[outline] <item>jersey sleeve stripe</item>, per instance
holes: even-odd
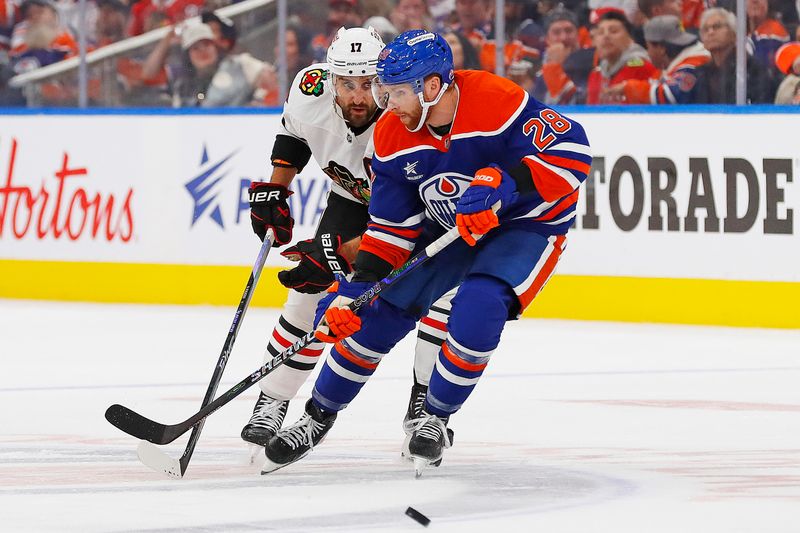
[[[371,228],[364,234],[366,235],[390,245],[409,251],[411,251],[414,247],[414,242],[393,234],[375,230]]]
[[[392,268],[396,268],[403,264],[410,256],[410,248],[396,246],[378,238],[368,232],[365,233],[359,248],[359,251],[367,252],[385,261],[390,264]]]
[[[416,239],[422,231],[418,229],[413,229],[401,228],[374,223],[368,224],[368,229],[379,231],[393,235],[399,236],[408,239]]]
[[[423,212],[412,216],[402,221],[398,222],[391,221],[387,219],[383,219],[375,216],[371,214],[370,217],[372,222],[382,225],[386,226],[397,227],[405,227],[414,226],[419,224],[425,220],[425,213]]]
[[[581,181],[574,176],[571,171],[553,166],[546,163],[537,157],[533,156],[527,156],[523,159],[523,163],[529,167],[536,189],[545,201],[555,201],[569,194],[576,189],[580,185]]]
[[[588,145],[569,142],[562,142],[550,146],[546,149],[548,153],[559,152],[572,152],[574,157],[578,154],[582,155],[589,161],[591,161],[592,155]],[[579,156],[574,158],[579,159]]]
[[[395,151],[384,156],[378,153],[378,146],[376,149],[374,156],[377,160],[383,162],[387,162],[392,160],[403,155],[423,150],[436,150],[437,148],[433,146],[429,145],[420,145],[408,148]]]
[[[571,194],[564,198],[551,209],[540,217],[535,218],[536,221],[552,221],[557,216],[565,211],[577,202],[579,195],[579,189],[577,189]]]
[[[590,165],[582,161],[547,153],[541,153],[537,156],[543,160],[553,165],[554,165],[572,170],[576,170],[584,174],[588,175],[590,169]]]

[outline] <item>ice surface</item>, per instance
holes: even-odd
[[[108,424],[102,416],[109,404],[120,403],[161,422],[176,423],[198,410],[234,312],[228,308],[70,304],[0,300],[0,528],[4,531],[420,531],[424,528],[403,514],[409,505],[431,518],[430,531],[640,532],[787,532],[800,530],[800,334],[792,331],[532,320],[509,323],[500,346],[472,397],[450,423],[457,436],[442,465],[415,481],[412,465],[400,459],[401,421],[410,389],[413,339],[408,339],[385,360],[357,400],[342,413],[326,441],[300,463],[261,477],[261,456],[250,465],[248,447],[237,437],[256,400],[255,387],[210,417],[184,480],[172,480],[145,467],[136,458],[137,441]],[[222,392],[257,368],[278,311],[250,309],[220,387]],[[164,449],[177,459],[187,441],[185,436]],[[291,404],[288,421],[298,418],[303,400]],[[308,381],[297,399],[306,400],[311,389]]]

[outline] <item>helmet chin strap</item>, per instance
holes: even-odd
[[[417,94],[421,105],[422,111],[418,124],[412,129],[408,130],[412,132],[416,132],[420,130],[425,123],[430,106],[431,107],[437,104],[450,84],[444,83],[441,87],[439,92],[435,99],[430,102],[424,102],[424,89]]]

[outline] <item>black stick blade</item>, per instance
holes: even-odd
[[[167,444],[173,441],[178,436],[167,435],[167,426],[151,420],[119,404],[114,404],[106,410],[105,417],[111,424],[128,434],[155,444]]]

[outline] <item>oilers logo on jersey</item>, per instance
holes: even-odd
[[[303,74],[300,81],[299,87],[302,93],[306,95],[318,97],[322,95],[324,91],[324,82],[327,77],[327,71],[316,68],[305,71]]]
[[[428,180],[421,185],[419,191],[420,196],[427,208],[429,214],[444,227],[451,228],[455,226],[456,206],[460,197],[471,183],[472,177],[461,174],[450,173],[446,174],[440,174]]]

